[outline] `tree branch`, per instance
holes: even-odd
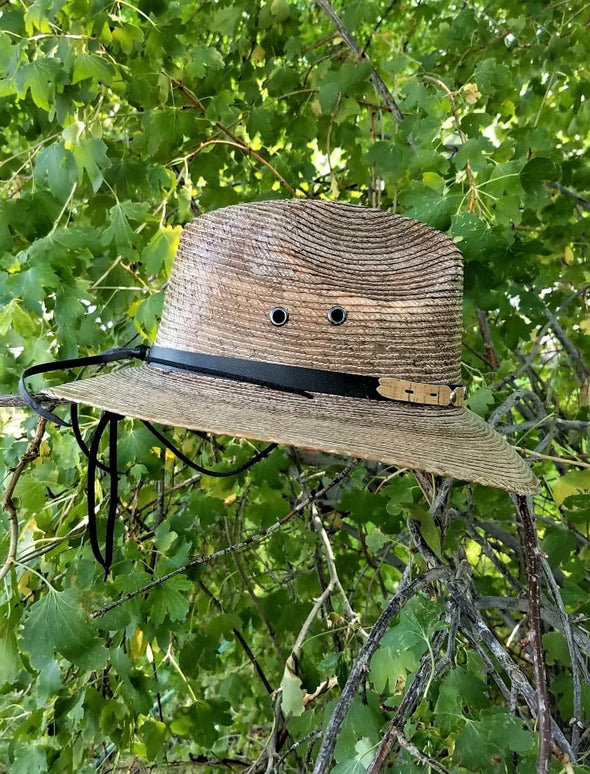
[[[440,567],[435,569],[428,570],[412,582],[404,586],[400,583],[398,590],[379,617],[362,647],[352,669],[328,724],[313,770],[313,774],[326,774],[329,770],[336,741],[347,713],[362,679],[366,673],[371,659],[391,622],[410,598],[434,581],[441,579],[449,572],[444,568]]]
[[[26,407],[27,405],[18,394],[0,394],[0,408],[17,408]],[[46,396],[42,394],[37,394],[32,397],[40,404],[47,407],[72,403],[68,400]]]
[[[373,67],[370,59],[366,53],[362,50],[352,34],[347,28],[327,0],[314,0],[321,9],[330,19],[338,31],[339,34],[349,48],[354,54],[357,60],[367,62],[371,67],[370,79],[378,93],[397,122],[400,123],[404,120],[404,116],[393,96],[381,77]],[[414,150],[417,150],[417,145],[410,135],[406,140]]]
[[[548,774],[551,760],[551,717],[549,709],[546,668],[542,646],[541,600],[540,593],[540,553],[535,525],[534,516],[527,497],[523,495],[514,495],[513,500],[516,504],[517,514],[522,531],[522,541],[528,589],[530,640],[533,657],[533,665],[537,698],[539,743],[538,774]]]
[[[409,742],[403,735],[403,729],[407,721],[424,697],[423,693],[430,681],[434,671],[433,656],[439,652],[446,639],[446,632],[440,631],[433,637],[430,648],[423,656],[419,667],[410,685],[406,691],[382,739],[376,754],[366,774],[380,774],[396,741],[402,746],[409,750],[408,744],[413,748],[412,754],[423,763],[427,757],[430,766],[432,761]],[[448,774],[448,770],[443,767],[439,768],[433,767],[437,771]],[[445,665],[448,666],[449,660],[445,658]]]
[[[282,518],[263,531],[250,536],[242,541],[219,550],[211,554],[197,556],[184,565],[134,591],[91,613],[90,617],[95,619],[104,615],[111,610],[163,583],[179,574],[184,573],[189,569],[205,564],[232,553],[243,550],[266,539],[295,516],[304,510],[313,502],[325,494],[347,477],[354,467],[359,463],[355,459],[350,463],[327,484],[322,488],[301,502]]]
[[[513,687],[522,696],[532,712],[539,716],[539,709],[536,692],[521,669],[513,660],[479,614],[473,601],[464,588],[447,573],[443,580],[457,605],[465,616],[473,637],[477,641],[485,644],[511,679]],[[442,566],[438,558],[430,548],[422,536],[419,523],[411,518],[408,522],[408,527],[413,541],[421,556],[430,566],[440,569]],[[575,756],[569,742],[555,721],[549,715],[552,731],[552,735],[558,747],[569,756],[571,760],[575,762]]]
[[[8,516],[10,531],[10,541],[8,554],[0,570],[0,581],[6,576],[14,562],[16,555],[18,539],[18,517],[13,498],[16,487],[23,472],[27,465],[39,457],[40,447],[44,434],[47,420],[41,416],[37,423],[36,431],[33,439],[13,471],[3,497],[3,507]]]

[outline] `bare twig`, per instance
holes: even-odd
[[[500,425],[497,429],[502,435],[512,435],[518,432],[550,426],[554,426],[563,431],[573,431],[588,432],[590,429],[590,421],[576,420],[568,420],[548,415],[538,420],[532,420],[512,425]]]
[[[0,408],[17,408],[26,407],[27,405],[18,394],[2,394],[0,397]],[[66,400],[53,397],[46,396],[42,394],[37,394],[33,396],[36,402],[47,407],[70,403],[71,401]]]
[[[336,569],[336,562],[332,547],[327,533],[320,518],[317,507],[313,503],[312,508],[312,521],[314,528],[318,534],[323,547],[330,578],[330,585],[332,590],[337,589],[341,597],[345,615],[349,623],[353,625],[355,629],[365,641],[368,636],[367,632],[359,625],[359,616],[353,609],[344,590]]]
[[[488,319],[486,313],[481,309],[477,308],[476,313],[483,342],[487,358],[493,370],[495,371],[499,369],[500,364],[492,338]]]
[[[450,104],[456,131],[460,138],[462,145],[466,143],[467,139],[462,127],[460,118],[455,99],[456,93],[450,90],[442,80],[425,74],[424,79],[436,85],[447,95]],[[469,188],[469,197],[468,212],[474,212],[478,199],[478,191],[472,167],[469,159],[467,159],[465,167]],[[499,366],[493,364],[498,361],[491,358],[489,359],[495,371]],[[478,318],[481,310],[477,310]],[[495,358],[495,353],[492,349],[492,353]]]
[[[557,191],[562,194],[573,198],[578,206],[585,210],[590,211],[590,200],[583,197],[576,192],[565,187],[561,183],[550,181],[546,181],[545,185],[549,188]]]
[[[399,612],[409,599],[431,583],[444,577],[449,572],[444,568],[440,567],[435,569],[428,570],[409,584],[399,587],[397,591],[377,620],[361,649],[357,658],[350,672],[346,683],[328,724],[314,767],[313,774],[324,774],[328,772],[337,738],[347,713],[371,659],[392,620]]]
[[[241,631],[234,627],[232,629],[234,635],[242,647],[248,658],[254,667],[269,696],[273,693],[273,688],[266,676],[254,654],[241,632]],[[210,590],[202,580],[198,580],[198,584],[220,613],[225,612],[221,603]]]
[[[41,416],[37,423],[35,435],[13,471],[3,497],[3,507],[8,516],[10,531],[10,540],[8,554],[0,570],[0,581],[6,576],[13,564],[16,555],[18,539],[18,516],[13,498],[16,487],[25,468],[40,455],[40,447],[44,434],[47,420]]]
[[[98,618],[115,608],[176,576],[194,567],[209,563],[229,554],[243,550],[266,539],[283,526],[295,516],[303,511],[313,502],[325,494],[347,477],[358,462],[355,460],[350,463],[327,484],[322,488],[301,502],[282,518],[263,531],[255,534],[235,544],[226,547],[208,555],[198,555],[186,564],[160,577],[140,588],[91,613],[91,618]]]
[[[510,381],[517,380],[521,375],[527,371],[537,354],[543,342],[545,334],[549,330],[553,318],[558,318],[572,302],[581,296],[585,296],[590,290],[590,283],[579,288],[562,303],[553,316],[551,316],[538,332],[533,347],[523,360],[521,366],[515,374],[505,377],[502,381],[502,385]]]
[[[540,570],[540,552],[532,509],[526,496],[515,494],[514,499],[522,531],[522,538],[528,589],[530,633],[530,640],[533,656],[533,665],[537,698],[539,742],[538,774],[548,774],[551,758],[551,717],[549,709],[546,669],[542,645],[541,601],[539,580]]]
[[[452,771],[419,749],[411,742],[407,738],[399,728],[395,728],[395,738],[400,747],[405,749],[415,758],[421,763],[440,774],[452,774]]]
[[[446,632],[438,631],[433,638],[429,649],[423,656],[419,667],[414,677],[393,717],[389,726],[384,735],[374,758],[368,769],[368,774],[380,774],[396,741],[400,743],[398,734],[403,734],[403,729],[407,720],[415,710],[422,698],[425,690],[432,677],[435,666],[432,659],[440,650],[446,639]],[[448,774],[448,769],[444,768],[435,770]],[[420,760],[420,752],[415,748],[417,756]],[[444,663],[448,666],[450,660],[446,659]],[[406,746],[402,741],[401,746]]]
[[[219,121],[212,121],[213,125],[223,134],[229,139],[227,141],[215,139],[211,139],[201,144],[197,150],[189,155],[193,156],[197,154],[206,147],[212,145],[227,145],[235,147],[244,153],[254,158],[260,163],[269,169],[292,196],[296,197],[296,192],[278,171],[275,167],[256,151]],[[192,104],[202,115],[206,115],[206,110],[204,105],[194,92],[179,80],[167,75],[172,85],[184,94]]]
[[[537,395],[529,390],[522,388],[511,393],[505,401],[495,409],[488,420],[490,426],[495,427],[499,420],[517,406],[520,412],[530,420],[535,421],[536,417],[540,417],[546,414],[546,410]],[[536,412],[527,407],[523,400],[529,400],[534,405]]]
[[[584,664],[584,660],[579,653],[575,643],[573,629],[560,593],[559,587],[547,559],[541,557],[540,564],[546,579],[549,590],[557,609],[560,621],[560,628],[563,632],[567,643],[570,657],[573,689],[573,715],[570,721],[572,731],[571,744],[577,758],[580,738],[580,732],[585,727],[581,721],[582,711],[582,703],[579,660]]]
[[[393,96],[381,77],[373,67],[368,56],[361,48],[350,31],[347,28],[327,0],[314,0],[321,9],[330,19],[338,31],[343,40],[356,57],[357,61],[364,61],[371,65],[370,79],[378,93],[397,122],[400,123],[404,120],[403,114]],[[414,150],[417,150],[416,142],[409,135],[407,141]]]
[[[555,335],[562,345],[574,366],[581,383],[590,375],[590,370],[586,364],[580,351],[571,341],[563,329],[556,316],[544,303],[542,306],[543,312],[549,323]]]
[[[189,154],[189,157],[192,158],[200,153],[206,148],[215,145],[221,145],[233,147],[248,155],[255,159],[269,170],[293,197],[297,196],[296,192],[275,167],[259,153],[243,142],[239,140],[235,141],[231,140],[211,139],[201,143],[196,149]]]
[[[448,573],[442,576],[445,584],[450,592],[455,603],[461,610],[465,617],[463,627],[468,626],[474,639],[487,646],[502,668],[511,679],[513,687],[524,699],[531,711],[538,715],[539,711],[536,692],[529,682],[526,676],[514,661],[479,614],[472,599],[455,579]],[[413,541],[423,559],[434,568],[441,569],[442,565],[421,534],[419,523],[411,519],[407,523]],[[571,745],[555,721],[550,717],[553,737],[558,747],[574,762],[575,758]]]
[[[281,661],[285,661],[286,654],[271,622],[258,596],[255,591],[245,567],[241,560],[239,553],[233,553],[233,560],[249,597],[274,646]],[[246,501],[247,493],[246,489],[241,500],[239,509],[240,521],[243,514],[243,509]],[[224,518],[228,540],[231,544],[233,537],[230,533],[229,520]]]

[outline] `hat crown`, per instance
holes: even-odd
[[[183,231],[170,280],[156,344],[175,349],[360,374],[454,384],[460,380],[462,281],[462,257],[450,238],[421,223],[378,210],[338,203],[306,200],[281,200],[237,205],[217,210],[193,220]],[[287,323],[274,326],[268,314],[277,306],[289,313]],[[327,312],[336,305],[347,311],[343,324],[332,324]]]

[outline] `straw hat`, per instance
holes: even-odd
[[[145,351],[145,363],[47,389],[49,395],[151,422],[344,454],[527,494],[538,491],[538,481],[521,458],[486,422],[463,406],[464,389],[460,383],[462,291],[462,257],[450,238],[418,222],[378,210],[321,201],[294,200],[251,203],[223,208],[197,218],[184,228],[171,276],[155,345]]]

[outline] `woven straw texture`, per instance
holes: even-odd
[[[176,349],[338,371],[445,384],[460,382],[462,259],[454,244],[445,236],[420,223],[382,212],[343,204],[306,201],[278,201],[242,205],[221,209],[196,219],[185,228],[173,268],[156,344]],[[256,385],[142,365],[55,387],[48,394],[130,416],[177,426],[355,456],[524,493],[537,492],[537,480],[517,453],[486,423],[467,409],[434,407],[315,394],[313,399]],[[279,305],[289,311],[289,323],[279,328],[269,323],[269,311]],[[331,325],[326,314],[332,305],[342,305],[349,313],[344,325]]]

